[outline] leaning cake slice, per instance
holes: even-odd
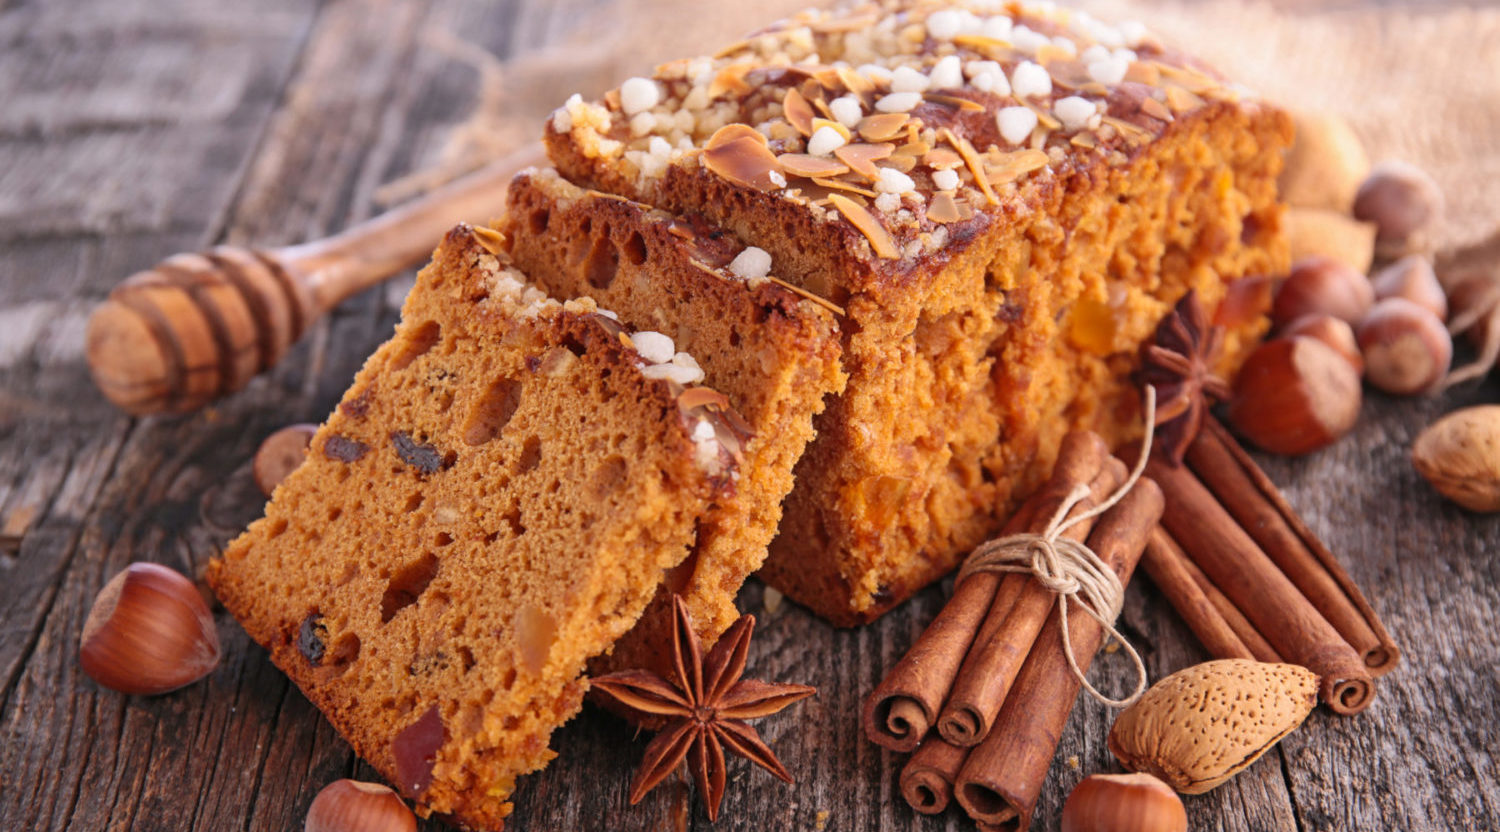
[[[659,350],[683,349],[700,359],[706,383],[725,396],[749,433],[733,494],[715,503],[700,522],[692,556],[673,572],[640,622],[598,666],[613,668],[660,665],[670,653],[671,592],[682,595],[701,639],[710,644],[738,618],[733,599],[746,577],[760,568],[779,523],[783,501],[792,488],[794,468],[814,434],[813,419],[844,387],[837,312],[778,284],[769,254],[749,248],[734,235],[690,217],[678,217],[623,198],[578,188],[547,168],[524,172],[511,183],[504,227],[507,252],[538,286],[559,297],[589,297],[612,310],[631,328],[651,331]]]
[[[358,752],[427,814],[443,814],[472,829],[501,829],[516,777],[550,761],[549,734],[581,708],[585,662],[604,652],[636,622],[666,573],[688,555],[699,517],[733,487],[742,436],[712,390],[690,397],[696,364],[683,352],[648,361],[616,319],[587,299],[560,304],[530,285],[496,247],[497,233],[460,226],[449,233],[407,299],[395,336],[372,356],[312,443],[307,461],[277,489],[266,513],[211,564],[208,581],[227,607]]]

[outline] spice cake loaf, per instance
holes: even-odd
[[[394,337],[375,352],[313,441],[306,462],[276,489],[265,514],[211,563],[207,580],[230,611],[361,755],[427,813],[442,814],[471,829],[500,830],[516,778],[549,762],[549,733],[581,708],[586,660],[603,653],[636,622],[668,570],[687,558],[699,518],[732,490],[742,436],[720,393],[692,385],[702,374],[685,353],[656,353],[588,299],[558,303],[527,283],[499,251],[497,232],[460,226],[449,233],[411,291]]]
[[[841,307],[846,390],[821,414],[762,576],[837,624],[866,622],[952,568],[1050,470],[1063,434],[1086,427],[1117,443],[1133,432],[1138,404],[1128,377],[1137,364],[1137,348],[1175,301],[1192,288],[1211,309],[1241,277],[1284,273],[1288,257],[1274,183],[1291,136],[1291,120],[1191,58],[1162,46],[1138,23],[1113,26],[1051,4],[904,1],[805,12],[707,57],[664,64],[650,78],[632,78],[594,104],[574,97],[552,115],[545,138],[550,157],[564,178],[678,213],[699,214],[769,253],[778,276]],[[1263,309],[1237,305],[1228,318],[1223,371],[1232,371],[1265,326]]]
[[[682,595],[701,638],[711,644],[738,616],[733,599],[746,577],[762,565],[792,484],[792,470],[813,435],[813,416],[823,410],[825,397],[843,390],[838,326],[833,312],[775,283],[764,251],[748,248],[733,235],[620,198],[580,189],[546,169],[525,172],[510,183],[508,213],[502,222],[508,254],[537,286],[557,297],[589,297],[618,314],[625,325],[665,336],[662,350],[682,349],[699,358],[707,385],[726,396],[749,434],[732,496],[715,503],[700,521],[692,555],[670,574],[640,622],[596,668],[653,666],[670,658],[671,592]]]

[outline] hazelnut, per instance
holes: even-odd
[[[1367,273],[1373,261],[1376,229],[1373,223],[1361,222],[1344,213],[1330,210],[1292,206],[1287,209],[1285,227],[1290,255],[1293,261],[1316,255],[1330,257],[1361,273]]]
[[[127,694],[161,694],[198,680],[214,669],[219,659],[219,641],[210,611],[193,583],[178,572],[153,563],[133,563],[106,584],[97,597],[85,623],[81,637],[79,659],[83,670],[100,685]]]
[[[1331,347],[1347,360],[1359,375],[1364,373],[1364,360],[1357,341],[1354,330],[1347,321],[1325,314],[1301,316],[1285,326],[1279,333],[1280,337],[1305,336],[1315,338]]]
[[[1227,414],[1232,425],[1255,445],[1269,452],[1286,455],[1304,454],[1324,447],[1347,433],[1357,420],[1361,403],[1360,377],[1338,352],[1319,340],[1304,335],[1267,341],[1250,354],[1237,377]]]
[[[1395,261],[1372,276],[1371,281],[1377,301],[1392,297],[1402,297],[1432,311],[1442,322],[1448,319],[1448,299],[1436,276],[1432,263],[1425,255],[1412,254]]]
[[[252,468],[255,481],[260,490],[269,498],[274,490],[290,473],[298,468],[304,460],[312,439],[317,430],[317,425],[307,424],[295,424],[282,428],[273,433],[262,442],[255,455]]]
[[[1282,326],[1302,316],[1312,314],[1327,314],[1356,325],[1369,310],[1374,301],[1374,292],[1368,279],[1362,274],[1328,257],[1314,256],[1297,261],[1293,266],[1290,274],[1277,290],[1272,309],[1272,318],[1275,325]]]
[[[342,779],[330,784],[321,790],[310,806],[304,825],[304,832],[416,832],[416,818],[396,793],[385,785]]]
[[[1410,395],[1434,389],[1446,374],[1452,360],[1452,339],[1442,322],[1429,310],[1403,298],[1394,297],[1378,302],[1358,328],[1357,337],[1365,358],[1366,376],[1376,387],[1393,394]]]
[[[1073,788],[1064,805],[1061,818],[1061,832],[1186,832],[1187,820],[1184,805],[1173,789],[1156,777],[1145,773],[1126,774],[1097,774],[1086,778]]]
[[[1374,223],[1377,228],[1375,249],[1378,256],[1391,258],[1431,249],[1433,231],[1441,221],[1444,205],[1442,192],[1427,174],[1410,163],[1392,160],[1376,164],[1358,190],[1351,210],[1356,219]]]
[[[1278,183],[1278,190],[1283,201],[1291,205],[1325,209],[1344,213],[1348,212],[1360,184],[1370,171],[1371,163],[1362,143],[1346,121],[1335,115],[1313,112],[1298,112],[1293,114],[1296,130],[1295,140],[1287,156]]]
[[[1417,438],[1412,449],[1412,461],[1419,473],[1447,498],[1472,511],[1479,512],[1500,512],[1500,405],[1483,405],[1463,409],[1449,414],[1428,427]]]

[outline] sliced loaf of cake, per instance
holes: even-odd
[[[698,357],[708,385],[726,396],[749,434],[732,494],[712,505],[699,524],[693,555],[674,571],[639,624],[599,667],[648,666],[670,658],[670,592],[682,594],[701,639],[710,644],[738,617],[733,600],[745,578],[761,566],[780,520],[783,501],[793,486],[793,469],[813,435],[813,418],[844,387],[836,312],[777,283],[771,256],[700,220],[673,216],[618,197],[584,190],[543,169],[524,173],[511,184],[509,211],[503,223],[508,253],[539,287],[558,297],[589,297],[619,314],[621,322],[633,329],[649,331],[663,357],[678,348]]]
[[[226,606],[359,753],[426,813],[448,816],[469,829],[501,828],[516,777],[548,763],[550,733],[581,708],[586,661],[604,652],[635,624],[667,572],[688,557],[698,523],[712,503],[733,491],[744,434],[721,394],[693,384],[702,374],[688,355],[634,344],[627,329],[588,299],[558,303],[530,285],[499,250],[497,232],[460,226],[448,234],[406,301],[395,336],[372,356],[313,440],[307,462],[277,488],[265,514],[211,564],[207,579]]]

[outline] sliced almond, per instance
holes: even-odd
[[[877,257],[884,259],[895,259],[900,256],[889,233],[867,209],[845,196],[838,194],[830,194],[829,200],[842,215],[866,237]]]
[[[943,94],[925,93],[923,97],[925,101],[939,104],[963,111],[977,112],[985,109],[984,105],[963,97]]]
[[[783,102],[783,112],[786,119],[801,134],[805,137],[810,137],[814,131],[813,125],[814,112],[807,100],[795,87],[787,89]]]
[[[848,128],[838,121],[822,118],[814,118],[812,122],[812,129],[815,134],[819,129],[827,128],[832,129],[842,137],[847,142],[852,141],[853,137]]]
[[[680,410],[687,412],[698,408],[709,407],[720,409],[728,409],[730,403],[726,396],[711,388],[698,386],[685,389],[677,398],[677,404]]]
[[[810,181],[816,184],[827,188],[855,193],[872,199],[877,196],[876,192],[861,187],[845,179],[814,178]]]
[[[956,200],[953,195],[945,192],[941,192],[934,195],[930,201],[926,215],[928,219],[938,223],[949,223],[961,221],[972,218],[974,211],[967,201]]]
[[[702,161],[710,171],[735,184],[764,191],[778,187],[771,177],[771,172],[781,173],[781,167],[775,155],[769,150],[765,137],[744,125],[727,125],[715,133],[702,153]],[[733,137],[726,140],[721,139],[721,134],[734,130]]]
[[[1085,132],[1079,132],[1071,137],[1070,143],[1076,146],[1090,149],[1098,147],[1098,143],[1093,134]]]
[[[1160,70],[1154,62],[1137,60],[1130,63],[1124,78],[1125,81],[1140,83],[1150,86],[1158,86],[1160,82]]]
[[[853,170],[873,182],[879,180],[879,171],[874,162],[889,158],[895,150],[894,145],[889,143],[872,144],[856,143],[843,146],[834,151],[834,156]]]
[[[955,45],[991,55],[1008,53],[1012,46],[1011,42],[1001,39],[972,34],[959,34],[952,39]]]
[[[982,162],[977,153],[967,139],[955,134],[949,129],[945,127],[941,132],[942,137],[955,148],[965,162],[974,178],[990,205],[998,204],[998,199],[990,185]]]
[[[797,153],[787,153],[776,156],[786,174],[807,178],[822,177],[835,177],[846,173],[851,169],[847,165],[829,158]]]
[[[911,117],[905,113],[889,113],[869,116],[861,120],[856,128],[861,138],[868,142],[885,142],[896,138],[906,126]]]
[[[962,157],[954,151],[946,148],[933,148],[926,153],[922,160],[925,166],[934,170],[945,170],[957,168],[965,165]]]
[[[998,155],[985,172],[987,181],[992,184],[999,185],[1015,181],[1028,173],[1046,166],[1050,160],[1045,152],[1034,149],[1024,149]]]
[[[746,80],[746,75],[756,67],[755,63],[747,62],[737,62],[726,66],[720,70],[710,84],[708,92],[711,99],[715,99],[727,94],[736,97],[742,97],[749,94],[753,89],[752,85]]]
[[[1205,101],[1199,96],[1185,88],[1172,86],[1166,89],[1167,104],[1174,113],[1190,112],[1205,106]]]
[[[829,34],[842,33],[862,30],[876,23],[880,18],[876,15],[855,16],[832,16],[823,20],[807,24],[808,30],[820,34]]]
[[[1141,101],[1140,111],[1144,114],[1166,122],[1170,122],[1174,120],[1172,113],[1163,103],[1151,97],[1147,97]]]
[[[867,78],[849,68],[840,66],[834,68],[845,90],[864,98],[872,94],[875,90],[874,84]]]
[[[766,137],[754,128],[746,124],[740,123],[733,123],[720,128],[708,139],[704,146],[705,150],[711,150],[733,141],[744,138],[752,139],[763,145],[768,143]]]
[[[1102,116],[1102,123],[1110,125],[1120,132],[1131,144],[1142,144],[1154,138],[1151,132],[1131,122],[1111,116]]]
[[[473,230],[473,236],[480,245],[493,255],[499,255],[503,249],[503,235],[494,229],[486,226],[475,226]]]

